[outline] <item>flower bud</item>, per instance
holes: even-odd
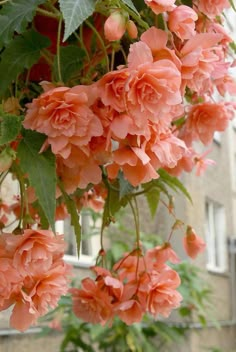
[[[133,39],[137,38],[138,34],[138,32],[137,28],[135,24],[132,20],[128,20],[127,24],[126,25],[127,32],[130,38]]]
[[[124,16],[119,10],[115,11],[109,16],[105,22],[104,26],[104,30],[105,38],[110,41],[114,41],[118,40],[124,35],[126,28],[126,20]]]

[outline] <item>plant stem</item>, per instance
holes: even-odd
[[[110,70],[109,65],[109,60],[106,49],[104,42],[98,31],[96,29],[89,21],[86,21],[86,25],[94,32],[98,39],[101,44],[105,57],[106,60],[107,72],[111,71]]]
[[[80,36],[75,32],[73,33],[79,42],[87,57],[89,63],[91,61],[90,58],[88,51],[86,48],[82,39],[83,33],[82,34],[83,28],[81,24],[80,29]]]
[[[63,21],[62,17],[61,17],[58,24],[57,42],[57,59],[58,73],[58,77],[60,82],[62,82],[61,68],[60,55],[60,45],[61,37],[62,23],[62,19]]]
[[[38,13],[43,15],[43,16],[52,18],[56,19],[60,19],[61,15],[60,17],[59,15],[54,13],[38,7],[37,10]]]
[[[137,202],[135,198],[134,202],[135,200],[135,208],[131,200],[129,199],[128,201],[131,208],[134,219],[135,226],[136,238],[137,245],[137,249],[139,249],[140,237],[139,221],[139,217],[138,213]]]

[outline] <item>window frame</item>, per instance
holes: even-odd
[[[205,206],[205,235],[207,246],[207,261],[206,266],[207,270],[216,273],[224,273],[228,270],[227,259],[227,250],[226,227],[226,218],[225,209],[223,205],[210,199],[206,199]]]

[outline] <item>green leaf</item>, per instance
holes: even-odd
[[[125,179],[123,173],[121,172],[120,171],[118,175],[119,185],[119,198],[120,200],[127,195],[132,193],[132,191],[136,188],[129,183],[127,179]]]
[[[45,2],[45,0],[17,0],[13,1],[9,1],[3,5],[0,11],[0,24],[1,22],[0,31],[0,47],[9,43],[15,31],[19,34],[23,33],[26,29],[28,22],[31,22],[33,18],[36,11],[37,6]]]
[[[32,204],[33,208],[35,208],[40,218],[40,224],[42,229],[48,229],[49,227],[49,223],[47,218],[38,200],[36,201]]]
[[[158,173],[163,181],[170,187],[175,191],[177,192],[178,190],[182,192],[190,201],[192,204],[192,200],[191,197],[189,193],[182,183],[179,180],[179,179],[171,175],[163,169],[159,169],[158,172]]]
[[[153,217],[155,216],[158,206],[160,198],[160,189],[156,187],[154,187],[145,193],[145,194],[148,204],[151,215]]]
[[[135,12],[135,13],[139,15],[139,13],[134,5],[132,0],[122,0],[122,2]]]
[[[65,23],[65,29],[63,41],[66,41],[71,34],[91,15],[92,15],[95,9],[96,0],[59,0],[60,8],[61,12],[62,12]]]
[[[33,64],[37,62],[40,56],[40,50],[50,45],[50,40],[46,37],[30,29],[21,36],[17,36],[3,52],[2,55],[2,59],[0,63],[0,74],[1,80],[0,91],[0,95],[4,93],[8,87],[11,82],[15,80],[20,73],[25,69],[29,69]]]
[[[145,3],[144,0],[133,0],[134,5],[138,12],[139,10],[139,12],[147,8]]]
[[[182,0],[182,4],[190,7],[193,7],[193,1],[191,0]]]
[[[230,42],[232,43],[229,43],[230,48],[234,51],[235,54],[236,52],[236,43],[234,42]]]
[[[178,311],[179,313],[182,317],[191,316],[192,312],[188,307],[180,307]]]
[[[229,0],[231,6],[236,13],[236,8],[233,0]]]
[[[79,220],[80,217],[79,216],[77,208],[75,203],[67,193],[66,193],[62,182],[58,181],[58,184],[63,195],[68,212],[70,214],[71,218],[71,225],[73,226],[76,239],[77,248],[77,252],[78,258],[80,254],[81,236],[81,226]]]
[[[61,72],[62,80],[64,83],[69,81],[73,75],[74,74],[80,70],[83,66],[84,61],[83,61],[85,54],[84,50],[83,50],[77,46],[73,45],[68,45],[70,46],[62,47],[60,49],[60,56]],[[53,68],[54,74],[58,77],[58,75],[57,56],[56,56],[54,61]]]
[[[21,124],[22,118],[18,116],[9,114],[0,113],[0,145],[2,145],[10,142],[16,139],[16,138],[20,132],[21,128]]]
[[[20,165],[24,173],[27,173],[30,183],[34,188],[40,204],[44,212],[53,231],[55,231],[55,222],[54,218],[56,205],[56,172],[55,157],[49,149],[43,153],[39,153],[40,150],[45,140],[45,136],[34,131],[29,130],[25,130],[23,134],[23,138],[19,145],[17,152],[17,155],[20,161]]]

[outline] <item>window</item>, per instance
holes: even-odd
[[[79,261],[77,254],[77,248],[75,236],[73,226],[71,226],[69,217],[64,220],[60,220],[56,221],[55,228],[56,226],[56,232],[63,234],[67,243],[67,249],[65,254],[64,259],[72,264],[82,266],[89,266],[93,264],[96,257],[100,248],[100,237],[99,230],[97,224],[98,221],[93,221],[90,211],[83,211],[80,217],[82,238],[81,243]]]
[[[213,137],[214,142],[218,144],[221,144],[221,133],[219,131],[215,131]]]
[[[212,271],[219,272],[225,272],[226,268],[226,236],[225,231],[226,233],[225,218],[225,211],[223,206],[215,202],[207,201],[206,204],[206,231],[207,253],[207,269]]]

